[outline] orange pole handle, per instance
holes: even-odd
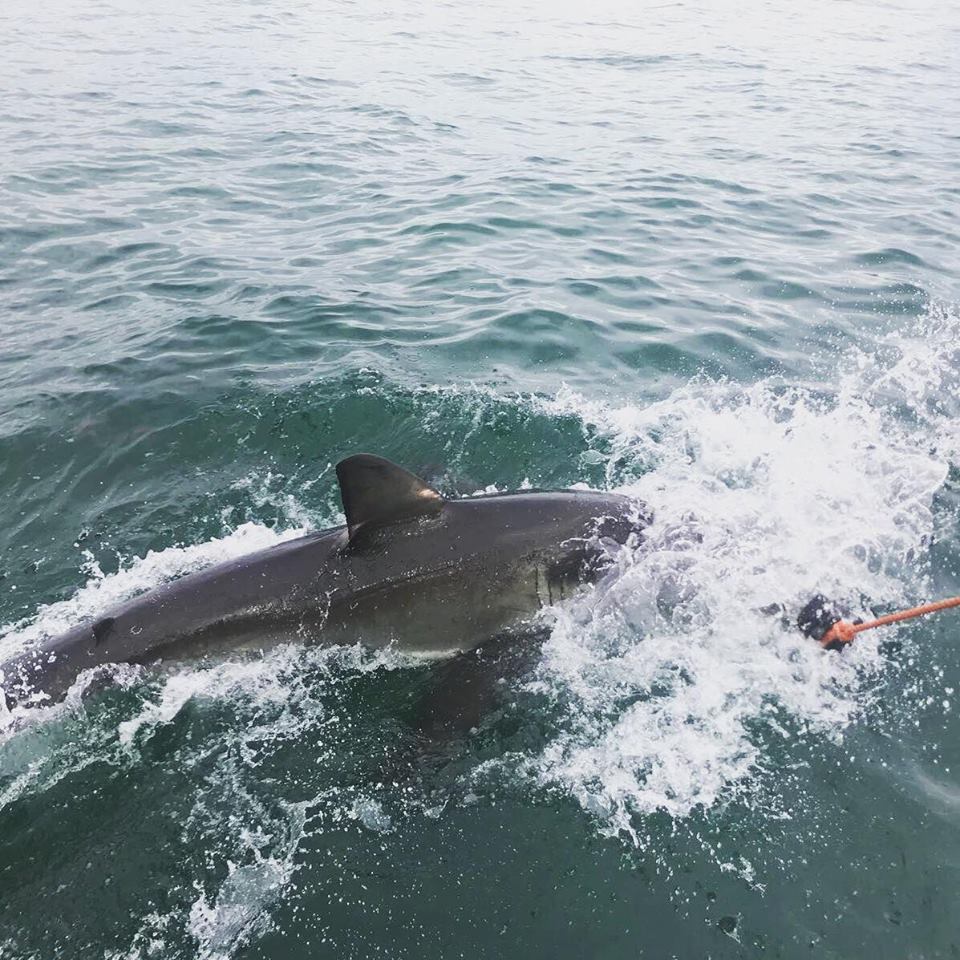
[[[824,635],[820,641],[821,645],[826,647],[835,642],[844,643],[851,643],[856,635],[864,631],[878,627],[908,620],[949,608],[960,606],[960,596],[958,596],[886,615],[871,621],[859,624],[854,624],[844,621],[837,621]]]

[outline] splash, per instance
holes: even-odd
[[[198,943],[198,960],[225,960],[234,954],[238,948],[270,928],[269,906],[279,898],[293,877],[296,868],[295,854],[304,835],[307,803],[287,805],[287,819],[272,824],[274,831],[280,833],[279,842],[275,836],[265,836],[262,831],[243,831],[241,839],[250,854],[249,862],[242,864],[228,862],[228,873],[211,903],[201,888],[191,908],[186,930]]]
[[[844,359],[836,389],[802,389],[770,378],[749,387],[703,379],[646,408],[603,406],[568,391],[537,403],[559,415],[579,415],[589,446],[605,457],[609,486],[648,502],[656,518],[639,550],[619,556],[617,574],[579,601],[553,612],[554,628],[532,689],[548,694],[561,709],[558,730],[542,753],[522,764],[538,783],[568,791],[612,834],[624,833],[640,844],[636,817],[661,809],[676,819],[748,791],[764,760],[753,728],[760,723],[788,738],[809,729],[835,738],[870,705],[872,682],[885,667],[878,636],[864,637],[843,657],[825,656],[787,621],[814,591],[845,599],[858,611],[910,602],[926,591],[925,550],[934,528],[933,500],[959,450],[954,424],[960,321],[946,311],[932,311],[918,329],[889,336],[875,353],[854,352]]]

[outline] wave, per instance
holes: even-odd
[[[602,832],[644,846],[648,816],[663,813],[676,823],[734,799],[756,805],[776,763],[768,742],[816,736],[838,741],[873,705],[890,662],[882,636],[867,634],[841,656],[825,655],[789,622],[803,600],[818,591],[846,600],[859,613],[912,602],[929,591],[928,547],[940,521],[934,501],[958,455],[957,415],[960,321],[952,311],[933,310],[917,325],[886,337],[876,351],[850,351],[820,386],[799,386],[774,377],[746,385],[700,377],[653,404],[603,402],[566,389],[547,397],[429,387],[418,394],[422,404],[464,402],[482,418],[507,408],[580,426],[580,466],[612,489],[641,498],[653,508],[654,521],[637,550],[617,553],[615,569],[600,585],[549,612],[552,629],[538,665],[521,690],[545,706],[537,722],[547,731],[543,744],[474,768],[462,777],[471,789],[493,766],[536,790],[558,791],[579,803]],[[217,867],[179,907],[146,917],[131,949],[188,934],[204,957],[226,957],[269,926],[272,909],[292,881],[302,841],[331,823],[351,821],[386,836],[396,812],[430,812],[406,793],[343,769],[366,701],[345,702],[345,691],[411,663],[390,651],[278,649],[262,660],[174,668],[162,674],[123,673],[126,700],[87,715],[78,689],[63,706],[6,716],[10,734],[0,745],[0,807],[45,792],[94,763],[135,769],[173,727],[200,726],[165,763],[190,770],[178,800],[188,842]],[[292,494],[275,495],[267,481],[252,476],[237,484],[255,502],[271,496],[290,524],[277,530],[252,522],[204,543],[156,550],[105,577],[90,557],[87,583],[73,596],[3,630],[4,655],[176,576],[300,535],[311,516]],[[314,753],[310,775],[276,798],[259,783],[261,767],[306,738]]]

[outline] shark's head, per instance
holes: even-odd
[[[554,504],[556,547],[548,550],[545,571],[552,595],[566,596],[582,584],[593,582],[617,563],[622,551],[632,549],[639,544],[651,518],[644,505],[623,496],[591,491],[570,491],[547,495]]]

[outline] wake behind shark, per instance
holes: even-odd
[[[47,640],[2,666],[2,682],[8,705],[60,700],[83,671],[110,663],[141,664],[258,653],[280,643],[394,645],[403,650],[438,655],[468,651],[532,618],[541,607],[558,601],[580,585],[595,580],[607,566],[609,540],[623,545],[649,522],[636,503],[618,495],[590,491],[526,492],[447,500],[417,476],[383,458],[360,453],[339,463],[336,469],[347,525],[317,532],[163,584],[100,617]]]

